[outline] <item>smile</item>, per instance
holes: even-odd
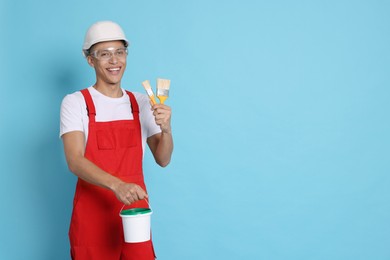
[[[121,68],[108,68],[107,70],[111,72],[115,72],[120,71]]]

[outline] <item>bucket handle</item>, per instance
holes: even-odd
[[[149,203],[147,198],[143,199],[145,200],[151,210],[152,210],[152,209]],[[121,213],[123,209],[126,205],[124,203],[120,210],[119,215]]]

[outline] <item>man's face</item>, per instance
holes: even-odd
[[[96,72],[97,82],[99,82],[111,85],[115,85],[120,84],[122,77],[126,67],[126,60],[127,56],[126,52],[123,56],[124,46],[123,41],[109,41],[95,44],[91,50],[91,54],[87,58],[89,64],[94,67]]]

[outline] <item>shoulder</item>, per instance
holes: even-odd
[[[131,92],[134,96],[140,108],[142,108],[146,106],[150,107],[149,101],[149,97],[145,94],[137,92]]]
[[[60,136],[66,133],[74,131],[83,131],[83,132],[87,131],[86,127],[88,122],[88,119],[86,107],[83,97],[80,91],[78,91],[71,94],[65,96],[62,101],[60,113]]]
[[[80,105],[84,103],[84,99],[81,92],[80,91],[76,91],[76,92],[69,94],[64,97],[62,101],[62,106],[73,105]]]
[[[86,104],[84,100],[84,98],[81,92],[77,90],[77,92],[72,93],[65,96],[62,101],[61,106],[61,116],[72,116],[77,115],[78,117],[83,114],[86,113]]]

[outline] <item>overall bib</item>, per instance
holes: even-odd
[[[148,241],[139,243],[125,243],[121,218],[119,213],[123,205],[110,190],[93,185],[79,178],[77,183],[73,205],[73,210],[69,233],[71,248],[71,255],[73,260],[151,260],[155,258],[152,242]],[[85,152],[85,157],[102,169],[128,183],[136,183],[146,191],[143,175],[142,164],[143,155],[142,146],[141,128],[139,118],[139,107],[134,95],[130,92],[126,91],[130,99],[133,120],[121,120],[106,122],[95,122],[96,111],[93,101],[88,89],[83,89],[82,93],[86,102],[89,120],[89,132]],[[142,207],[148,209],[147,201],[143,200],[131,204],[130,208]]]

